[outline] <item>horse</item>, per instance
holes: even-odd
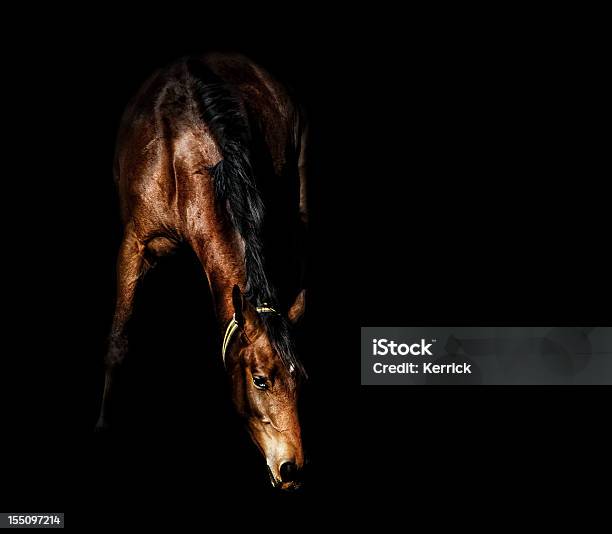
[[[305,237],[308,223],[306,165],[308,127],[303,109],[288,89],[250,59],[238,54],[211,53],[201,56],[185,57],[151,75],[128,105],[120,123],[114,158],[113,173],[118,192],[123,234],[117,261],[117,297],[105,360],[105,377],[101,408],[96,430],[107,430],[115,377],[128,352],[127,327],[140,281],[159,258],[170,254],[183,245],[191,248],[197,257],[208,282],[221,344],[220,356],[228,376],[233,404],[266,462],[270,479],[274,487],[286,490],[299,488],[304,456],[297,408],[298,394],[307,372],[296,354],[294,327],[305,312],[306,290],[304,269]]]

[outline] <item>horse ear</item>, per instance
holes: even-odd
[[[288,317],[289,321],[293,324],[297,323],[304,313],[305,309],[305,298],[306,290],[302,289],[298,294],[294,302],[288,311]]]
[[[234,285],[232,292],[232,299],[234,310],[235,318],[240,327],[244,326],[244,298],[242,294],[238,285]]]

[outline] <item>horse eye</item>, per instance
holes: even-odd
[[[253,378],[253,382],[256,387],[260,389],[267,389],[268,385],[267,384],[266,378],[261,376],[254,376]]]

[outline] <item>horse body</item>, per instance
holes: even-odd
[[[126,325],[132,312],[137,283],[157,256],[166,255],[180,245],[190,246],[199,259],[208,280],[221,334],[232,317],[238,317],[241,335],[234,343],[227,364],[237,408],[247,419],[251,435],[267,459],[273,482],[282,487],[294,486],[295,473],[303,461],[296,409],[299,363],[292,352],[287,315],[294,320],[304,309],[300,238],[307,220],[305,162],[306,127],[302,114],[285,88],[258,66],[242,56],[213,54],[205,57],[184,59],[150,77],[125,111],[118,136],[114,172],[118,188],[124,233],[117,265],[117,301],[106,362],[106,381],[99,426],[106,425],[107,406],[112,395],[113,375],[127,353]],[[258,311],[263,304],[272,308],[274,317],[263,316]],[[266,400],[258,394],[265,390]]]

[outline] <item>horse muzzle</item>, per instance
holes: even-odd
[[[298,490],[302,486],[301,475],[301,471],[295,463],[291,461],[286,461],[281,463],[276,474],[274,470],[268,465],[267,465],[269,477],[272,484],[275,488],[286,491]]]

